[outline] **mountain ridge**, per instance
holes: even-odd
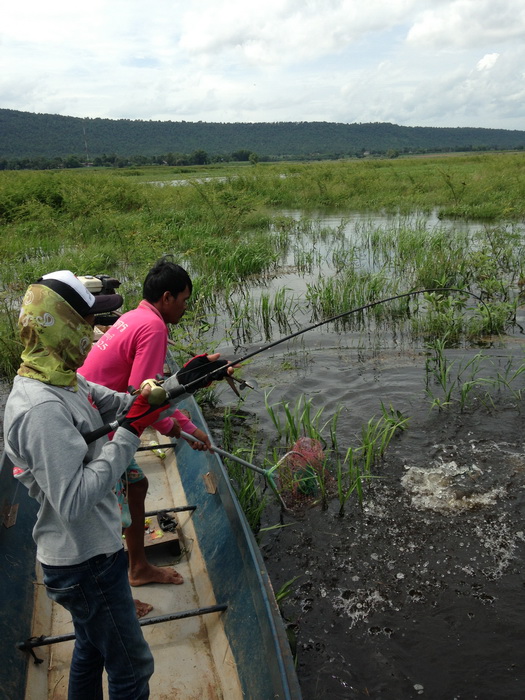
[[[508,150],[525,148],[525,131],[471,127],[410,127],[383,122],[365,123],[312,122],[198,122],[87,118],[0,109],[0,159],[45,158],[65,157],[74,154],[87,160],[110,153],[123,157],[143,156],[152,157],[170,153],[186,154],[201,150],[212,156],[227,155],[240,150],[256,153],[260,157],[268,159],[338,157],[351,157],[366,154],[404,153],[472,150]]]

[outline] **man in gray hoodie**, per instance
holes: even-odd
[[[69,270],[47,274],[27,289],[18,321],[24,350],[21,363],[5,408],[4,429],[6,451],[15,466],[14,474],[40,504],[33,533],[48,595],[71,613],[76,637],[69,679],[69,699],[74,700],[102,700],[102,670],[107,669],[110,700],[144,700],[149,697],[149,679],[153,671],[153,658],[136,616],[127,573],[127,563],[122,543],[120,513],[113,486],[126,468],[140,443],[140,436],[145,427],[171,413],[184,394],[154,410],[147,402],[148,388],[135,400],[128,394],[115,392],[87,381],[77,373],[90,348],[95,314],[114,310],[123,303],[120,295],[93,296]],[[224,360],[211,361],[205,366],[188,367],[184,378],[193,391],[199,387],[200,378],[218,367],[213,379],[222,379]],[[110,442],[105,436],[88,443],[85,438],[87,434],[117,420],[120,424]]]

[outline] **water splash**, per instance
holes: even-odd
[[[337,613],[345,615],[351,619],[350,629],[354,627],[358,622],[366,621],[371,613],[386,606],[390,607],[391,603],[384,598],[378,590],[374,590],[358,589],[354,591],[338,589],[332,599],[333,608]]]
[[[439,461],[433,466],[425,468],[405,465],[406,474],[401,478],[401,483],[411,497],[411,503],[414,508],[420,510],[429,510],[442,513],[469,511],[494,505],[496,501],[504,495],[505,491],[500,487],[488,487],[483,472],[477,465],[465,466],[460,466],[454,461],[447,462]]]

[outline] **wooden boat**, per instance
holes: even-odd
[[[186,581],[183,585],[152,584],[133,589],[134,596],[154,605],[154,610],[140,622],[155,658],[155,671],[150,684],[152,700],[177,699],[224,700],[299,700],[301,695],[285,630],[262,557],[232,489],[219,455],[192,450],[182,439],[175,449],[167,447],[164,460],[150,451],[137,452],[137,459],[143,465],[150,484],[145,510],[152,512],[168,510],[178,523],[175,534],[158,536],[156,516],[151,514],[153,542],[148,543],[148,558],[159,565],[175,565]],[[68,665],[72,650],[72,624],[67,612],[49,601],[38,573],[31,531],[37,506],[28,496],[25,488],[12,478],[10,461],[4,456],[0,474],[4,519],[0,535],[2,570],[0,633],[3,662],[0,666],[0,696],[10,700],[60,700],[67,697]],[[206,431],[205,421],[194,399],[190,397],[180,406],[190,412],[192,421]],[[145,446],[158,435],[145,433],[143,439]]]

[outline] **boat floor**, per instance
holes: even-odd
[[[243,697],[240,687],[233,658],[225,636],[219,613],[206,614],[146,626],[142,629],[155,658],[155,671],[150,682],[151,700],[233,700]],[[148,560],[157,565],[164,566],[173,565],[184,578],[183,585],[163,584],[150,584],[132,588],[133,597],[155,606],[147,618],[216,605],[192,524],[191,511],[172,514],[178,521],[182,553],[177,557],[161,539],[158,544],[147,548]],[[74,641],[68,641],[37,648],[34,652],[45,661],[39,665],[29,663],[29,669],[26,700],[67,699],[68,672]],[[149,483],[146,511],[187,505],[173,455],[163,460],[149,452],[139,452],[135,457],[146,473]],[[73,627],[69,612],[48,600],[40,578],[36,597],[33,636],[72,634]],[[146,444],[155,436],[145,435],[142,443]]]

